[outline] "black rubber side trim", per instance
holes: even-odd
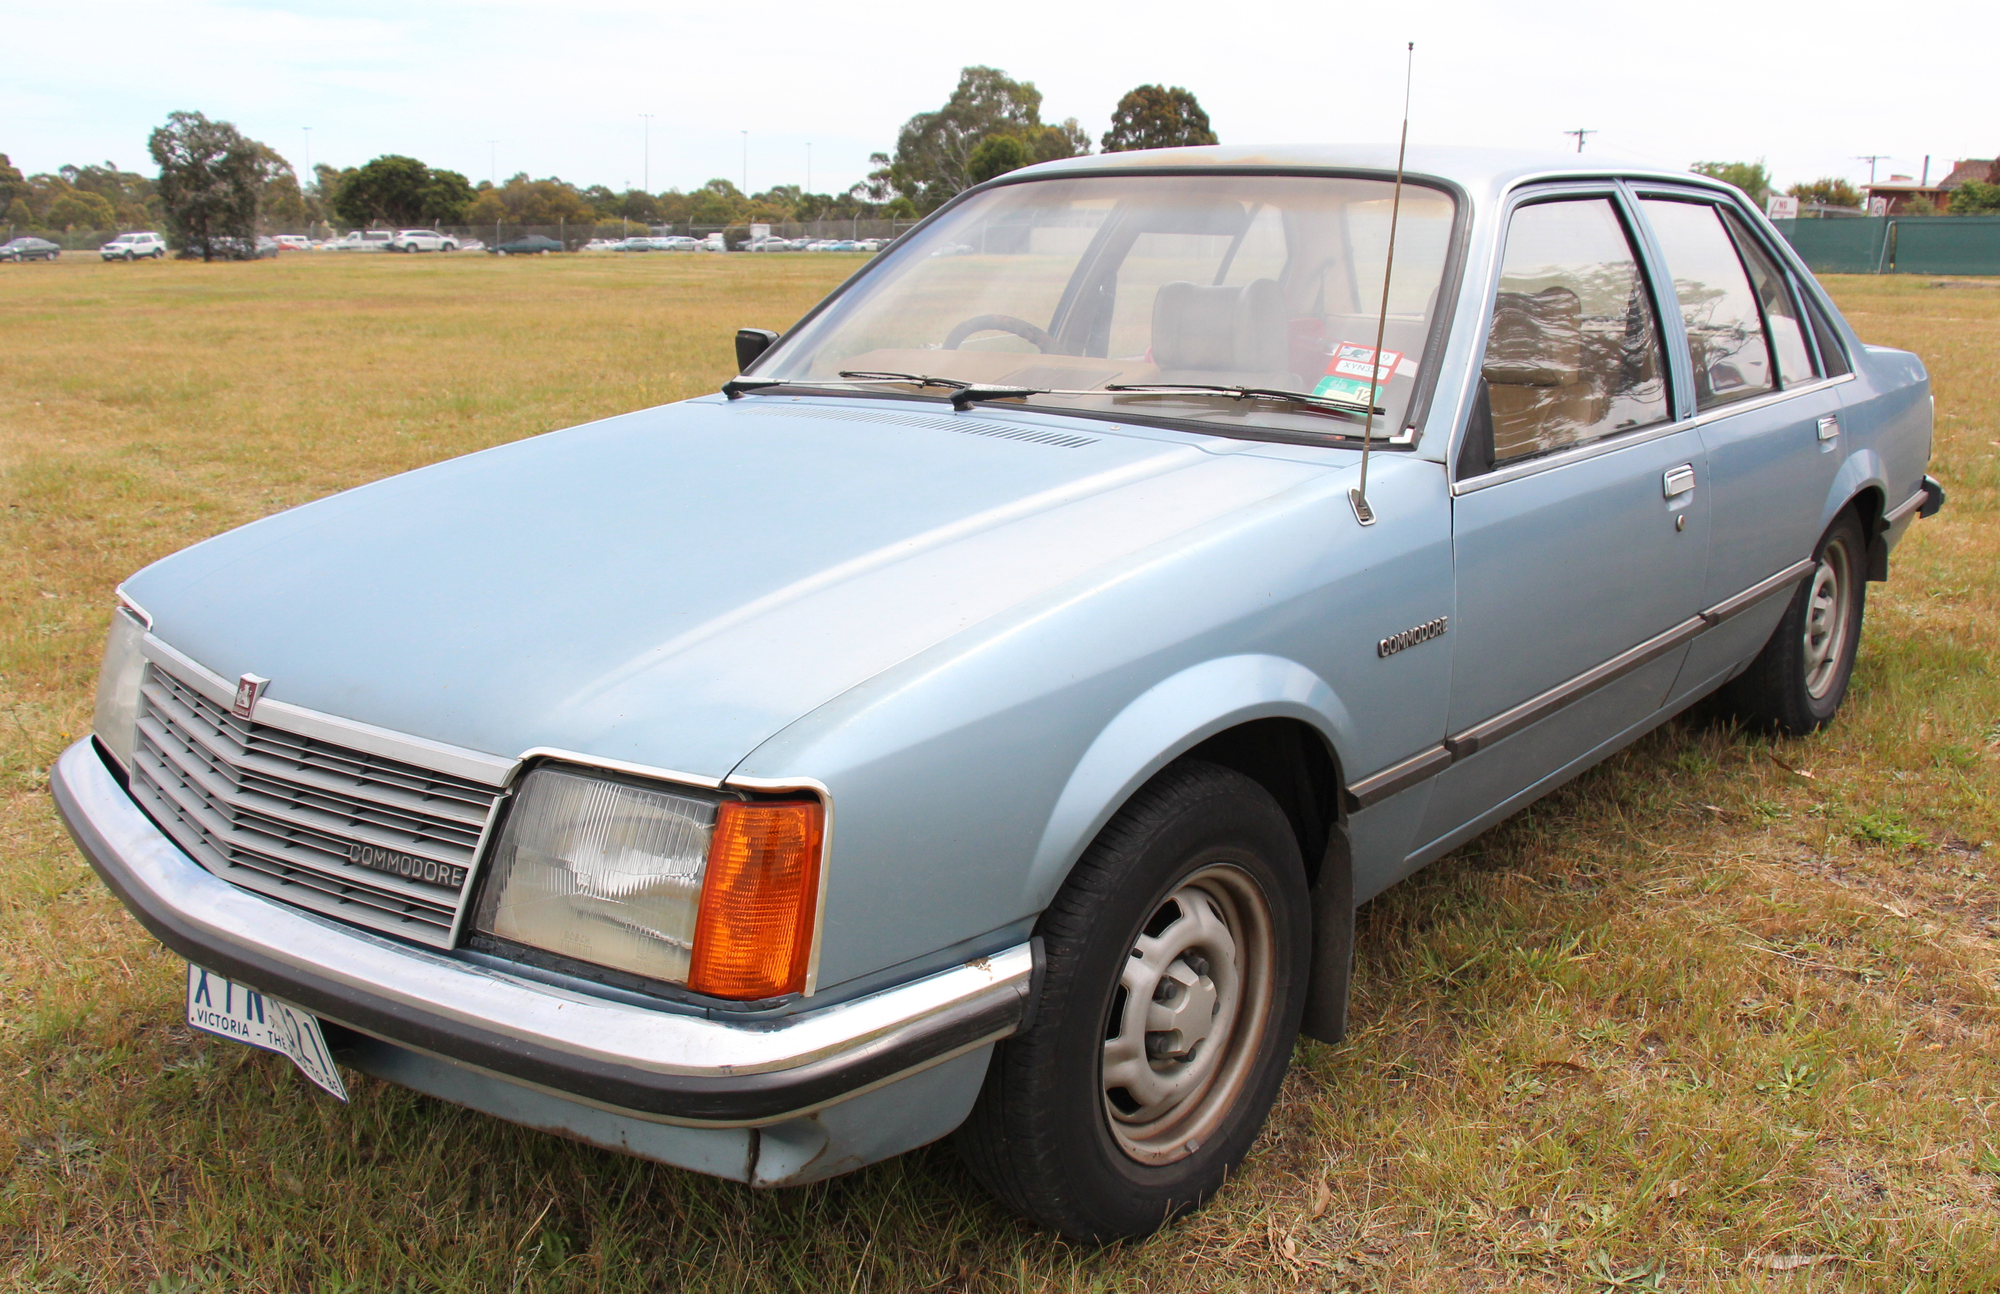
[[[625,1066],[590,1061],[473,1026],[428,1015],[365,992],[335,991],[257,956],[210,945],[169,911],[148,909],[123,883],[118,868],[104,862],[72,821],[78,814],[57,782],[56,796],[66,827],[93,869],[150,934],[185,959],[357,1032],[560,1092],[640,1113],[690,1121],[729,1123],[767,1121],[822,1104],[968,1045],[1010,1031],[1023,1016],[1024,994],[1019,991],[942,1023],[937,1029],[915,1036],[889,1037],[836,1056],[784,1071],[720,1078],[662,1075]]]

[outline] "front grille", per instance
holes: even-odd
[[[483,784],[244,719],[154,661],[146,668],[131,777],[131,792],[180,846],[210,871],[246,889],[357,925],[440,947],[448,946],[483,832],[499,792]]]

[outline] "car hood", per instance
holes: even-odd
[[[225,677],[265,675],[270,698],[501,756],[550,747],[718,778],[783,726],[888,667],[1091,570],[1260,502],[1326,470],[1324,464],[1250,452],[1258,446],[1019,414],[952,414],[925,403],[756,397],[675,404],[518,442],[358,488],[225,533],[146,568],[125,585],[163,640]]]

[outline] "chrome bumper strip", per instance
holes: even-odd
[[[847,1094],[1014,1032],[1022,1018],[1034,960],[1026,943],[862,998],[784,1017],[720,1019],[626,1004],[515,977],[271,902],[212,875],[189,858],[145,815],[87,738],[68,749],[51,771],[51,789],[72,836],[104,880],[154,936],[185,958],[363,1033],[526,1083],[670,1122],[716,1124],[768,1122],[836,1101]]]

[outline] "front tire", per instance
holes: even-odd
[[[1800,584],[1773,635],[1745,672],[1724,688],[1721,698],[1726,708],[1751,725],[1795,737],[1807,735],[1825,726],[1836,714],[1847,691],[1858,650],[1865,611],[1866,542],[1858,519],[1851,510],[1843,512],[1822,538],[1814,553],[1815,568]]]
[[[1240,773],[1210,763],[1185,761],[1169,767],[1131,799],[1087,851],[1036,926],[1044,946],[1043,978],[1031,1026],[997,1048],[977,1104],[955,1141],[970,1170],[1009,1207],[1074,1239],[1094,1244],[1147,1234],[1210,1198],[1244,1159],[1258,1135],[1289,1062],[1303,1009],[1311,936],[1305,877],[1297,840],[1270,793]]]

